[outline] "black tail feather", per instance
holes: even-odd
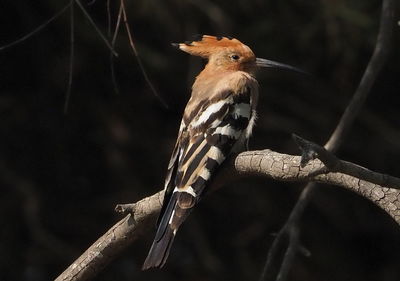
[[[157,230],[154,241],[158,241],[161,240],[167,230],[170,226],[169,227],[169,222],[173,214],[177,204],[178,194],[177,192],[171,195],[168,202],[164,201],[162,209],[158,219]],[[163,206],[166,205],[166,207]]]
[[[171,227],[167,227],[167,228],[160,240],[155,239],[151,247],[148,255],[141,269],[144,270],[154,267],[159,267],[159,268],[163,267],[169,255],[170,250],[175,236],[174,231]]]
[[[180,200],[181,196],[184,199],[188,196],[182,196],[182,192],[174,192],[171,196],[166,206],[163,211],[160,215],[158,227],[154,240],[147,257],[143,265],[142,269],[145,270],[154,267],[162,267],[165,263],[167,259],[176,233],[180,225],[184,221],[191,211],[192,208],[182,209],[179,204],[182,200]]]
[[[161,214],[160,212],[158,227],[154,240],[147,257],[142,267],[142,271],[153,267],[162,267],[165,263],[168,257],[171,246],[175,236],[174,230],[169,223],[172,216],[177,205],[177,201],[178,193],[173,193],[168,202],[163,202],[168,204],[163,209]]]

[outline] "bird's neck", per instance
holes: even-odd
[[[240,92],[239,89],[246,86],[250,86],[253,84],[257,87],[257,83],[252,74],[245,72],[236,70],[215,71],[212,69],[206,67],[197,77],[193,85],[192,90],[192,98],[203,100],[204,99],[212,99],[216,96],[218,96],[220,92],[228,90],[234,92]]]

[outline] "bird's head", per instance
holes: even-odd
[[[246,45],[234,38],[230,37],[203,35],[199,35],[192,41],[187,41],[183,43],[173,43],[172,45],[183,51],[195,56],[199,56],[208,60],[207,68],[217,71],[244,71],[250,73],[254,73],[258,67],[262,67],[277,68],[291,70],[299,72],[304,72],[292,66],[265,59],[257,58],[251,49]]]

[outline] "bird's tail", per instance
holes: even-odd
[[[159,223],[156,235],[147,257],[142,267],[142,271],[154,267],[163,267],[169,255],[170,250],[177,231],[179,227],[189,214],[193,205],[193,204],[188,208],[189,205],[184,205],[182,201],[194,201],[194,197],[185,192],[174,192],[171,197],[165,210],[160,216]],[[188,198],[189,196],[193,198]]]
[[[176,233],[172,228],[168,227],[163,235],[160,240],[154,240],[147,257],[142,267],[142,270],[146,270],[153,267],[162,267],[165,263],[169,255],[170,249]]]

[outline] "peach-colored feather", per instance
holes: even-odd
[[[205,100],[212,102],[221,98],[220,95],[228,88],[234,93],[241,92],[239,90],[247,85],[252,88],[251,92],[252,96],[252,110],[256,107],[258,96],[258,82],[253,78],[256,67],[256,57],[250,48],[235,38],[227,37],[220,37],[207,35],[203,35],[192,41],[187,41],[184,43],[174,44],[181,50],[195,56],[206,58],[208,62],[204,69],[198,75],[192,89],[192,95],[185,110],[184,117],[185,124],[187,124],[193,114],[197,112],[196,107]],[[232,59],[236,55],[238,59]]]
[[[248,59],[256,60],[254,54],[249,47],[244,44],[238,40],[234,38],[228,37],[219,37],[207,35],[203,35],[197,40],[191,41],[187,41],[183,43],[178,44],[179,48],[184,51],[192,55],[203,57],[208,59],[214,55],[223,52],[223,53],[232,52],[237,52]]]

